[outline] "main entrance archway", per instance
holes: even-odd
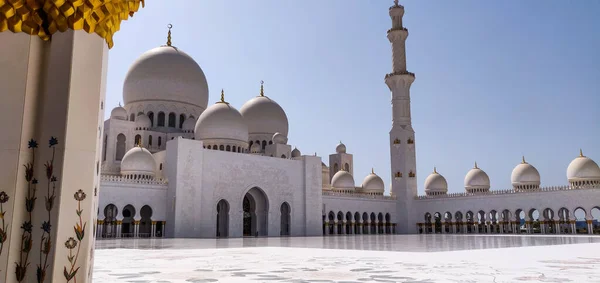
[[[217,203],[217,210],[216,233],[216,237],[219,238],[225,238],[229,236],[229,230],[228,232],[229,224],[229,204],[226,200],[222,199]]]
[[[260,188],[254,187],[247,192],[244,197],[242,202],[243,210],[243,236],[268,236],[268,208],[269,208],[267,196]]]

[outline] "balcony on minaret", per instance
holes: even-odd
[[[416,177],[416,174],[412,172],[412,169],[409,173],[409,178],[413,178]]]
[[[393,142],[394,147],[398,148],[399,146],[400,148],[401,143],[400,139],[396,138]]]
[[[410,137],[407,141],[407,144],[414,144],[414,140],[411,138]]]
[[[386,74],[385,79],[387,79],[394,76],[406,75],[410,76],[414,78],[415,76],[415,74],[411,72],[405,71],[398,71],[400,72],[395,72]]]
[[[402,178],[402,173],[400,172],[396,172],[394,176],[395,179],[399,179]]]
[[[388,30],[387,33],[388,40],[391,42],[404,41],[407,39],[409,33],[407,28],[403,27],[395,27]]]

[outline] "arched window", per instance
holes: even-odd
[[[132,113],[130,116],[130,121],[135,121],[135,114]]]
[[[121,133],[117,136],[116,149],[116,159],[117,161],[121,161],[125,153],[125,145],[126,139],[125,135]]]
[[[339,167],[337,163],[335,163],[334,166],[334,172],[337,172],[339,169]]]
[[[345,171],[350,172],[350,167],[348,163],[345,163],[344,167]]]
[[[140,135],[137,135],[135,136],[134,145],[138,145],[140,143],[141,137]]]
[[[103,161],[106,161],[107,151],[107,140],[108,136],[106,134],[105,137],[103,144]]]
[[[147,115],[151,122],[151,127],[154,127],[154,113],[152,112],[148,112],[148,114]]]
[[[175,128],[176,126],[176,114],[172,112],[170,112],[168,118],[169,118],[168,125],[169,123],[169,127]]]
[[[158,113],[158,117],[157,126],[160,127],[164,127],[165,125],[165,113],[161,112]]]
[[[251,147],[253,145],[253,141],[250,141],[249,143],[249,147]]]
[[[287,157],[285,155],[281,155],[281,158],[285,159]]]
[[[185,120],[185,116],[184,114],[180,114],[179,119],[179,128],[182,128],[183,124]]]
[[[163,165],[164,164],[160,163],[159,168],[159,170],[163,170]]]
[[[227,152],[231,151],[231,146],[229,145],[226,146],[226,151],[229,151]]]
[[[219,150],[224,151],[224,145],[220,145],[219,148]]]
[[[212,149],[211,145],[210,145],[206,148],[208,149]]]
[[[149,135],[148,140],[148,145],[149,147],[152,146],[152,135]]]
[[[262,143],[262,149],[265,150],[267,144],[266,140],[263,140]]]
[[[162,137],[159,136],[158,139],[158,146],[160,147],[162,144]]]

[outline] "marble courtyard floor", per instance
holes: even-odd
[[[173,282],[335,282],[339,283],[364,282],[600,282],[600,237],[577,236],[519,235],[361,235],[349,236],[282,238],[208,239],[127,239],[97,241],[94,263],[93,283],[121,282]]]

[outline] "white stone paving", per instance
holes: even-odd
[[[99,241],[95,255],[94,282],[244,282],[337,282],[341,283],[356,282],[600,282],[600,239],[588,237],[468,236],[375,236],[359,238],[345,237],[321,238],[293,238],[287,241],[246,239],[218,240],[167,240],[163,242],[123,241]],[[494,239],[498,245],[478,246],[476,250],[468,250],[466,246],[440,249],[425,243],[442,240],[450,242],[483,242]],[[357,241],[370,244],[357,247],[363,250],[351,250],[347,243]],[[509,248],[498,248],[515,239],[527,239],[524,245],[508,244]],[[315,242],[326,243],[320,248],[313,248]],[[424,251],[407,252],[410,246]],[[390,251],[380,251],[381,247],[388,247]],[[405,243],[404,245],[389,245],[396,242]]]

